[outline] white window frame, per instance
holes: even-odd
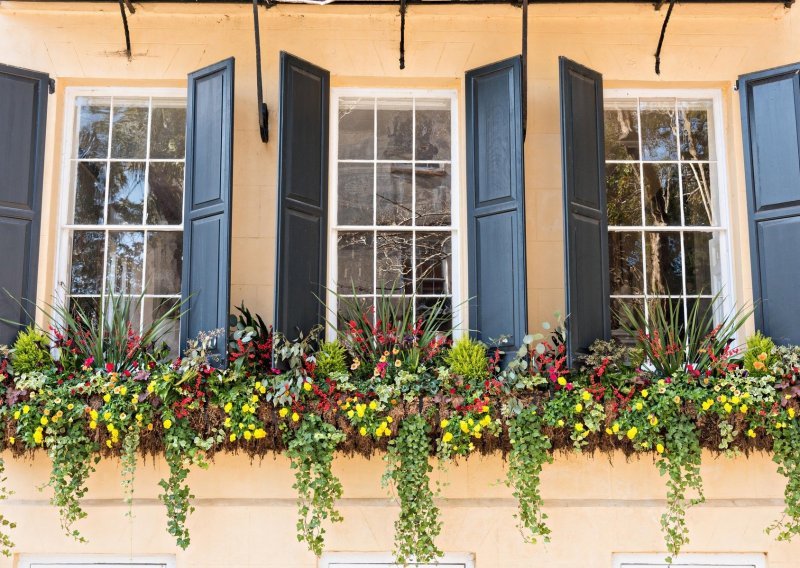
[[[375,552],[330,552],[322,554],[318,562],[318,568],[337,568],[337,565],[346,564],[360,566],[367,568],[398,568],[394,557],[391,553]],[[443,568],[474,568],[475,564],[474,554],[468,553],[446,553],[441,559],[429,564]],[[423,564],[416,564],[412,563],[408,566],[426,566]]]
[[[330,114],[328,216],[327,221],[328,229],[326,315],[327,313],[326,335],[330,341],[336,337],[335,321],[337,312],[336,278],[338,268],[337,230],[364,230],[386,229],[390,227],[369,225],[338,228],[336,222],[338,207],[338,140],[339,129],[338,112],[340,99],[352,97],[433,98],[448,98],[451,102],[451,157],[449,161],[451,170],[451,222],[449,227],[437,226],[432,229],[443,232],[449,231],[451,238],[451,270],[453,323],[452,338],[457,339],[466,333],[467,310],[462,270],[467,261],[466,231],[462,229],[462,199],[460,149],[458,122],[459,110],[458,92],[453,89],[413,89],[336,87],[331,89]],[[424,227],[414,226],[404,230],[425,231]]]
[[[727,171],[727,153],[724,134],[725,128],[722,92],[718,89],[635,89],[613,88],[604,90],[604,99],[649,98],[704,99],[711,101],[714,130],[713,142],[716,153],[717,197],[720,222],[718,227],[707,231],[719,233],[719,256],[721,284],[720,288],[722,313],[717,312],[717,317],[725,316],[733,312],[739,292],[736,288],[736,282],[733,277],[733,259],[731,249],[731,232],[734,225],[730,214],[729,203],[729,187]],[[682,248],[683,286],[684,291],[686,278],[684,253]],[[704,230],[689,225],[690,230]],[[641,227],[630,228],[639,232]],[[735,337],[739,340],[739,332]],[[641,131],[639,133],[641,145]]]
[[[738,568],[742,567],[767,568],[766,555],[762,553],[688,553],[674,556],[672,565],[681,565],[696,566],[700,568],[718,568],[733,567]],[[667,553],[622,553],[613,555],[613,568],[627,568],[641,565],[659,567],[667,566],[665,560]]]
[[[115,230],[145,231],[145,227],[152,229],[154,225],[101,225],[93,226],[69,224],[70,209],[73,203],[72,186],[72,151],[75,141],[76,111],[76,99],[83,97],[149,98],[151,113],[153,100],[161,98],[187,99],[186,88],[142,87],[92,87],[72,86],[65,89],[64,105],[62,110],[64,117],[61,151],[56,257],[53,293],[54,300],[65,305],[69,295],[69,284],[71,263],[70,238],[71,232],[75,230],[91,230],[94,226],[98,231]],[[175,225],[165,226],[163,231],[184,231],[184,218],[179,226]],[[106,285],[107,259],[104,258],[103,277],[101,284],[101,297]],[[165,297],[166,295],[145,294],[144,297]],[[150,146],[150,129],[148,124],[147,134],[148,138],[147,147]],[[146,263],[146,242],[143,254],[143,263]],[[110,120],[114,121],[112,113]],[[108,246],[106,239],[106,252]]]
[[[129,566],[133,568],[176,568],[175,557],[163,555],[138,555],[88,554],[32,555],[23,554],[19,556],[18,568],[36,568],[43,565],[56,565],[68,567],[79,565],[92,565],[101,568],[105,566]]]

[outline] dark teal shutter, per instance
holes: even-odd
[[[233,146],[234,59],[230,58],[189,74],[188,81],[183,260],[182,297],[188,300],[181,322],[181,345],[201,332],[222,328],[225,334],[217,339],[215,350],[225,363],[230,296],[231,219]]]
[[[280,114],[278,188],[278,227],[275,326],[278,331],[294,336],[298,331],[305,332],[325,321],[325,309],[323,303],[326,287],[329,87],[329,72],[282,51],[280,66]]]
[[[501,346],[510,357],[522,344],[527,325],[525,226],[524,202],[525,198],[521,98],[521,57],[516,57],[466,72],[467,191],[468,219],[469,325],[473,336],[489,344],[505,337]]]
[[[0,343],[9,344],[13,342],[21,324],[29,324],[35,311],[41,207],[42,183],[49,78],[47,74],[0,65],[0,242],[2,246],[2,268],[0,272],[0,317],[15,324],[0,321]]]
[[[784,67],[741,76],[739,80],[748,210],[756,327],[780,344],[800,344],[800,295],[797,290],[800,279],[800,264],[797,260],[800,241],[800,63]]]
[[[606,201],[605,196],[603,94],[602,75],[565,58],[559,60],[560,70],[563,192],[564,196],[564,225],[566,315],[568,356],[571,365],[575,356],[585,352],[595,339],[610,339],[610,295]]]

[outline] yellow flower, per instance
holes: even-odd
[[[351,370],[355,370],[359,368],[360,364],[360,360],[357,358],[356,357],[350,367]]]
[[[564,386],[568,383],[567,382],[566,378],[562,376],[563,377],[558,377],[557,381],[560,386]]]
[[[729,413],[731,412],[733,407],[732,406],[730,403],[725,403],[723,407],[726,412]]]
[[[562,427],[565,425],[564,421],[563,419],[559,419],[557,422],[557,426]]]
[[[643,409],[643,405],[641,402],[637,402],[635,405],[635,409],[638,411],[640,411]]]
[[[632,440],[635,438],[638,432],[638,428],[634,426],[629,429],[626,434],[629,439]]]
[[[285,418],[288,414],[289,413],[289,409],[286,407],[284,407],[279,410],[279,415],[281,418]]]
[[[712,399],[707,399],[702,403],[702,407],[704,411],[706,411],[710,409],[714,402]]]
[[[585,431],[584,430],[584,426],[583,424],[579,422],[580,423],[576,423],[574,427],[576,431],[581,432]]]
[[[656,426],[658,423],[658,418],[655,416],[651,415],[649,418],[649,422],[651,426]]]
[[[479,423],[484,427],[488,426],[492,421],[491,416],[489,415],[485,415],[483,419]]]
[[[386,420],[388,423],[392,423],[393,422],[393,418],[390,416],[388,416],[387,415]]]
[[[49,421],[48,421],[47,417],[43,416],[40,420],[40,424],[43,426],[45,426],[47,425]]]
[[[69,410],[73,410],[74,408],[74,404],[70,403],[67,405],[67,409]]]
[[[618,433],[620,429],[619,423],[618,422],[614,422],[616,423],[613,423],[612,428],[613,433]]]
[[[732,396],[730,400],[731,403],[735,405],[739,403],[740,402],[740,398],[737,396]]]
[[[29,412],[30,408],[28,405],[24,405],[22,409],[22,413],[25,414],[26,414]]]
[[[739,409],[741,413],[745,414],[748,410],[748,406],[746,404],[742,404]]]
[[[788,410],[788,414],[791,419],[794,419],[795,417],[795,412],[794,408],[790,407]]]
[[[297,412],[293,412],[291,418],[293,422],[298,422],[300,418],[299,414]]]
[[[18,410],[14,412],[14,419],[18,420],[19,419],[21,414],[19,410]]]
[[[147,390],[148,393],[153,393],[155,388],[155,384],[152,380],[148,385],[146,390]]]
[[[395,346],[392,350],[392,353],[395,355],[399,354],[399,348]]]
[[[577,403],[574,407],[574,411],[577,413],[581,413],[583,409],[583,405],[581,403]]]
[[[303,390],[307,391],[305,392],[310,392],[312,389],[313,388],[310,382],[304,382],[303,385]]]
[[[443,435],[442,440],[445,444],[446,443],[450,442],[453,438],[453,434],[449,432],[447,432]]]
[[[591,394],[587,391],[583,391],[581,396],[584,401],[589,401],[591,398]]]
[[[249,413],[250,407],[250,405],[246,403],[242,405],[241,409],[243,413]]]
[[[261,428],[257,428],[253,433],[254,438],[257,439],[261,439],[266,437],[266,431]]]
[[[752,428],[747,431],[747,436],[753,438],[757,437],[755,432]]]
[[[252,395],[251,396],[251,402],[256,403],[260,400],[259,399],[258,395],[254,394]]]
[[[228,417],[224,420],[224,426],[226,427],[230,427],[231,425],[231,419],[232,418]]]
[[[153,429],[153,425],[152,423],[148,423],[147,428],[148,431],[152,431]]]
[[[137,422],[141,422],[143,420],[143,416],[141,413],[137,413],[135,417]]]
[[[367,430],[366,428],[362,426],[359,430],[359,432],[361,435],[362,436],[366,436],[367,434]]]
[[[258,388],[260,394],[266,394],[267,390],[266,387],[262,386]]]
[[[677,395],[673,398],[673,400],[675,403],[676,404],[681,404],[681,397]]]
[[[723,394],[718,397],[718,401],[721,403],[725,403],[727,400],[727,396]]]
[[[252,437],[252,435],[251,431],[248,430],[244,432],[244,436],[245,440],[249,441]]]
[[[90,418],[94,420],[97,420],[99,415],[98,416],[98,412],[95,410],[91,410],[89,414],[90,414]]]
[[[136,404],[138,404],[138,396],[134,394],[134,395],[131,396],[131,403],[135,405]]]
[[[766,352],[763,352],[758,355],[758,360],[763,362],[767,360],[768,356]]]
[[[248,424],[248,429],[251,431],[255,430],[255,426],[254,424],[250,424],[249,426]]]
[[[96,429],[97,427],[97,422],[93,420],[91,421],[90,421],[89,425],[91,429]]]
[[[399,359],[396,359],[394,363],[394,366],[397,368],[401,367],[402,363],[403,362]]]
[[[33,439],[36,444],[42,444],[43,440],[43,435],[41,430],[37,429],[34,433],[33,435]]]
[[[383,428],[379,426],[380,427],[376,428],[375,433],[376,437],[381,437],[381,436],[383,432]]]
[[[224,406],[223,408],[226,413],[230,413],[232,409],[232,404],[231,402],[227,402]]]
[[[350,418],[352,419],[355,413],[353,410],[349,410],[347,413],[348,418]]]
[[[170,429],[172,425],[172,423],[170,419],[167,419],[163,421],[163,425],[164,429]]]
[[[612,435],[613,433],[612,429],[608,427],[604,429],[607,435]]]
[[[108,448],[111,448],[113,444],[112,445],[112,440],[106,440],[106,444]]]
[[[369,409],[372,410],[376,410],[378,406],[377,402],[373,400],[369,404]]]
[[[641,393],[641,395],[643,398],[647,398],[649,394],[648,390],[647,389],[643,389]]]
[[[8,438],[8,441],[10,445],[14,445],[15,441],[15,437],[12,436]]]
[[[483,405],[485,406],[482,406],[482,412],[485,413],[489,413],[490,409],[491,408],[487,405]]]
[[[111,415],[112,416],[110,412],[106,411],[103,415],[103,419],[107,421],[111,419]]]
[[[657,443],[656,446],[656,450],[658,454],[663,454],[664,450],[664,448],[663,444],[659,443]]]
[[[229,437],[229,439],[232,443],[233,442],[236,440],[236,435],[233,433],[231,433]]]
[[[120,395],[124,396],[125,395],[127,394],[127,387],[123,385],[124,386],[120,386],[119,391]]]
[[[463,420],[459,421],[459,426],[462,432],[467,433],[469,433],[469,426],[467,422]]]
[[[440,428],[444,429],[445,428],[450,424],[449,420],[445,419],[442,419],[440,423]]]
[[[103,397],[104,402],[109,403],[111,399],[111,395],[107,393]]]

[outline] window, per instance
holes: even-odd
[[[328,553],[320,557],[319,568],[399,568],[390,554],[376,553]],[[412,563],[407,565],[422,568],[473,568],[474,562],[472,555],[464,554],[446,554],[434,564],[422,564]]]
[[[605,95],[605,142],[610,274],[612,313],[617,313],[622,303],[637,304],[647,310],[656,302],[679,301],[685,317],[696,301],[703,311],[717,292],[729,297],[732,291],[725,289],[727,265],[726,258],[723,172],[718,93],[694,93],[690,96],[672,96],[668,93],[626,93],[612,92]],[[622,333],[617,318],[613,317],[612,328],[615,335]]]
[[[60,568],[64,567],[75,568],[174,568],[175,564],[174,559],[169,557],[134,556],[96,555],[71,555],[49,556],[22,555],[19,560],[19,568]]]
[[[61,258],[68,259],[60,274],[60,284],[68,301],[90,312],[105,293],[145,297],[133,321],[136,327],[165,312],[180,296],[181,284],[183,197],[186,111],[184,93],[168,91],[158,96],[147,91],[138,92],[98,90],[71,92],[67,109],[67,156],[63,178],[65,199],[62,220]],[[179,343],[177,321],[167,341],[173,348]]]
[[[412,302],[416,317],[442,299],[449,309],[460,301],[457,280],[458,243],[456,238],[458,182],[456,159],[455,94],[450,92],[392,91],[365,92],[342,89],[333,94],[333,107],[330,216],[332,231],[329,255],[330,288],[341,294],[362,297],[366,308],[373,306],[377,296],[391,293],[399,304],[403,298]],[[335,296],[330,294],[329,305],[335,305]]]
[[[665,560],[666,554],[616,554],[614,558],[614,568],[702,568],[766,568],[765,556],[761,554],[685,554],[674,557],[672,564],[667,564]]]

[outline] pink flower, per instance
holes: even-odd
[[[568,382],[565,386],[566,390],[570,391],[574,388],[572,383],[570,382]]]

